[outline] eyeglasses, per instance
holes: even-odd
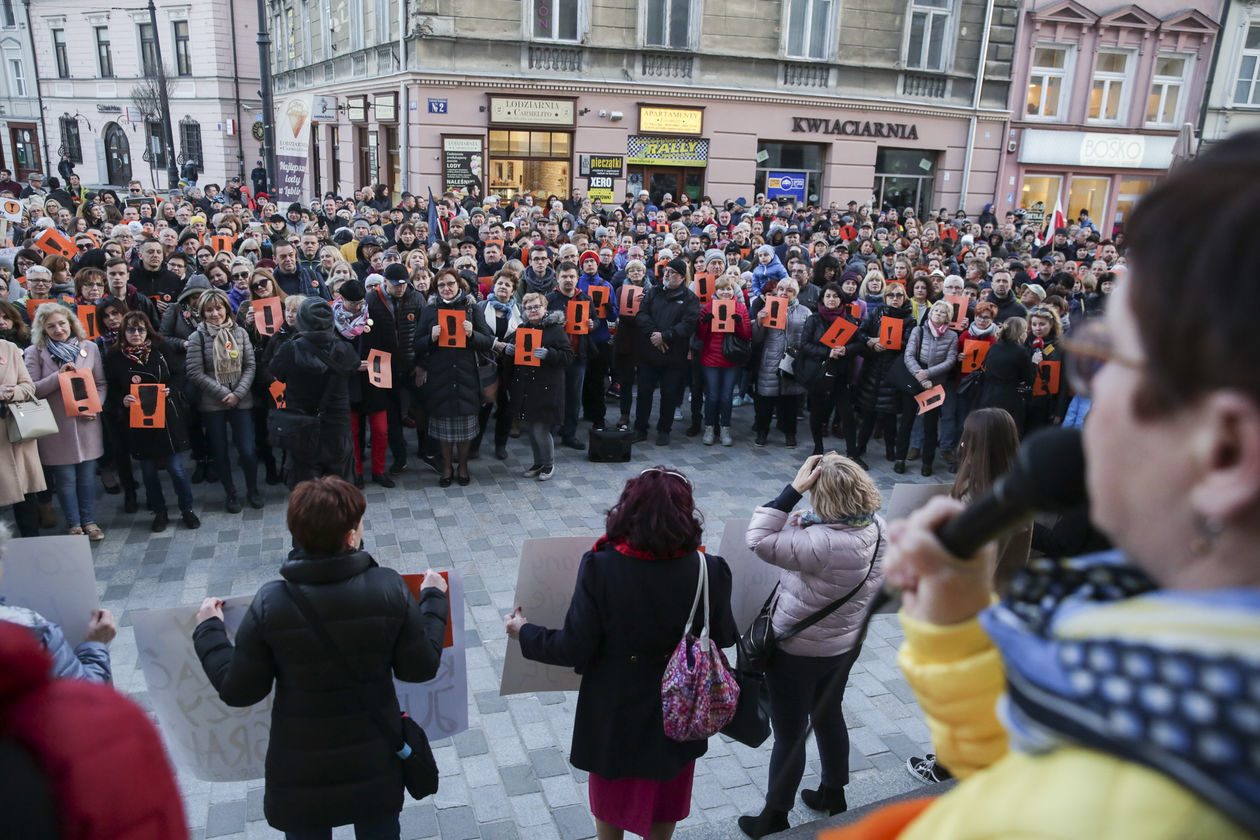
[[[899,299],[905,299],[906,295],[903,293],[891,293],[886,295],[886,299],[892,300]]]
[[[1141,361],[1118,353],[1103,320],[1089,321],[1062,341],[1065,352],[1064,365],[1069,384],[1077,394],[1087,398],[1091,397],[1092,381],[1107,363],[1116,363],[1140,372],[1145,366]]]
[[[244,279],[248,279],[249,275],[248,271],[243,273],[234,273],[230,276],[235,280]]]
[[[251,288],[256,289],[266,289],[270,287],[270,282],[265,280],[251,283]]]

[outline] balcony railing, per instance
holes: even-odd
[[[584,59],[584,50],[580,47],[545,45],[531,45],[527,46],[526,64],[527,70],[563,73],[579,73],[583,71]]]
[[[686,54],[643,52],[640,57],[640,77],[645,78],[677,80],[692,80],[695,66],[694,57]]]
[[[949,84],[948,78],[944,76],[929,74],[907,72],[902,74],[902,95],[928,99],[944,99],[948,96]]]
[[[825,64],[784,62],[781,66],[781,81],[784,86],[824,89],[829,88],[831,84],[831,67]]]

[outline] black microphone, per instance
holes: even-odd
[[[1084,454],[1079,429],[1048,427],[1029,435],[1023,443],[1011,470],[997,480],[990,490],[938,529],[937,535],[944,547],[956,558],[973,557],[985,544],[1022,524],[1038,512],[1059,512],[1080,504],[1086,497]]]

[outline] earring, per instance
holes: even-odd
[[[1210,552],[1215,541],[1224,530],[1224,523],[1219,519],[1195,512],[1193,516],[1194,525],[1198,535],[1190,541],[1190,552],[1196,556],[1204,556]]]

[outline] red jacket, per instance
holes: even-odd
[[[737,367],[725,358],[722,353],[722,345],[725,333],[712,331],[713,319],[713,302],[703,305],[697,332],[697,336],[703,343],[701,362],[704,367]],[[751,339],[751,323],[746,306],[736,297],[736,316],[735,334],[746,340]]]

